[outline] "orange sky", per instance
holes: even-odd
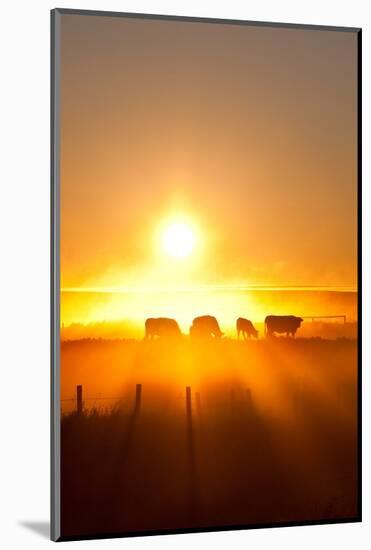
[[[357,39],[355,33],[158,21],[62,14],[61,127],[61,288],[116,288],[240,284],[356,286],[356,73]],[[190,221],[199,236],[194,256],[185,262],[174,262],[159,255],[156,235],[161,224],[180,217]]]

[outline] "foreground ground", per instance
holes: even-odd
[[[353,340],[278,340],[271,342],[263,341],[246,343],[227,340],[206,344],[123,341],[85,341],[66,343],[62,345],[62,397],[72,399],[75,385],[83,384],[85,412],[79,415],[74,412],[74,401],[66,401],[62,424],[62,535],[69,536],[105,533],[216,527],[288,522],[355,518],[357,513],[357,343]],[[135,407],[135,386],[142,383],[141,407]],[[186,401],[186,386],[191,400]]]

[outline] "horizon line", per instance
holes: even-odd
[[[204,286],[172,288],[153,288],[145,287],[141,288],[131,287],[61,287],[60,293],[104,293],[113,294],[164,293],[181,293],[229,291],[313,291],[352,292],[354,293],[358,291],[357,287],[352,285],[202,285]]]

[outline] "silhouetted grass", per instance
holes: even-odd
[[[61,434],[62,456],[62,533],[67,536],[103,532],[131,532],[155,529],[172,529],[311,520],[351,518],[357,516],[356,341],[295,340],[278,339],[272,342],[239,342],[228,340],[195,346],[188,341],[171,346],[158,342],[106,343],[74,344],[74,361],[86,354],[86,346],[92,346],[90,363],[79,374],[78,384],[89,380],[89,373],[103,380],[112,375],[116,384],[120,372],[124,381],[121,402],[106,410],[88,409],[81,415],[74,413],[63,415]],[[191,477],[185,405],[185,385],[192,385],[195,474]],[[134,415],[134,382],[143,383],[143,398],[140,414]],[[195,391],[200,393],[199,404],[195,403]]]

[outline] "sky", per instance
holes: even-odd
[[[357,34],[350,32],[308,30],[187,22],[174,22],[63,14],[61,30],[61,286],[65,289],[155,289],[201,286],[281,286],[300,285],[356,288],[357,228]],[[167,257],[161,246],[161,232],[171,223],[180,221],[190,226],[196,239],[193,254],[182,260]]]

